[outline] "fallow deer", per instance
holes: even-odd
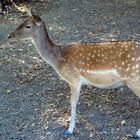
[[[77,103],[79,98],[81,86],[84,84],[88,84],[93,85],[100,88],[113,88],[121,86],[125,84],[138,96],[140,97],[140,45],[138,42],[130,41],[116,41],[112,42],[92,43],[72,43],[65,45],[58,45],[52,42],[52,41],[48,35],[46,27],[44,22],[39,16],[35,15],[31,15],[13,32],[10,34],[9,38],[14,39],[29,39],[32,41],[41,57],[49,64],[53,67],[60,77],[67,82],[68,82],[71,88],[71,119],[69,127],[65,133],[66,137],[72,134],[75,127],[76,109]]]

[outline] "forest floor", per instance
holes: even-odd
[[[0,16],[0,97],[0,140],[64,140],[63,134],[69,122],[70,112],[70,89],[68,84],[60,79],[52,67],[47,64],[43,61],[30,41],[24,41],[8,42],[7,38],[8,34],[24,20],[26,16],[18,13],[14,11],[5,16]],[[40,15],[45,22],[51,39],[56,43],[60,44],[72,42],[93,42],[117,40],[140,40],[140,0],[68,0],[53,0],[48,3],[44,0],[39,1],[33,0],[29,5],[33,9],[36,14]],[[73,136],[68,140],[129,140],[131,135],[136,133],[136,132],[140,126],[140,98],[136,97],[132,91],[125,86],[117,89],[105,90],[96,88],[92,86],[83,86],[82,89],[80,99],[78,105],[76,127]]]

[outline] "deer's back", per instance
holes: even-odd
[[[60,67],[64,74],[65,72],[67,76],[68,75],[74,75],[75,77],[83,75],[85,77],[95,80],[92,78],[93,74],[95,78],[95,72],[99,77],[95,79],[100,79],[99,71],[105,73],[103,74],[107,76],[106,79],[109,75],[105,72],[107,72],[111,71],[111,77],[115,74],[117,73],[116,77],[117,76],[131,78],[138,79],[140,75],[140,70],[139,72],[140,66],[140,45],[135,43],[136,42],[128,41],[123,41],[119,42],[112,42],[84,44],[71,44],[65,47],[61,48],[61,58]],[[101,77],[103,80],[102,75],[101,74]]]

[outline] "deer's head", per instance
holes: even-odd
[[[31,39],[31,38],[36,36],[45,25],[44,23],[39,16],[35,15],[31,14],[33,15],[31,15],[18,27],[17,27],[15,31],[10,34],[8,38],[13,40],[20,39]]]

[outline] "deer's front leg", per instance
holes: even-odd
[[[79,99],[80,91],[81,87],[81,83],[79,82],[75,83],[74,81],[74,84],[69,85],[71,86],[71,119],[69,127],[64,134],[65,136],[69,136],[72,135],[73,131],[75,127],[76,113],[76,109],[77,103]]]

